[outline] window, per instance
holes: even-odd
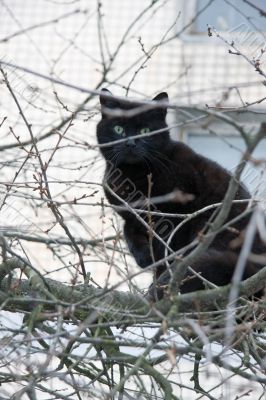
[[[220,137],[211,136],[206,134],[188,133],[187,136],[187,142],[189,146],[199,153],[215,161],[233,173],[240,159],[245,146],[243,139],[241,137],[233,135],[224,135]],[[259,144],[253,153],[254,158],[258,160],[265,160],[262,164],[255,167],[250,162],[243,172],[242,179],[249,190],[253,193],[257,193],[259,198],[265,202],[266,192],[266,138],[259,143]]]
[[[265,30],[265,17],[261,16],[259,10],[266,11],[266,4],[265,0],[252,0],[253,7],[249,4],[243,1],[235,0],[214,0],[197,18],[192,27],[191,32],[198,34],[207,32],[207,24],[215,27],[218,31],[226,31],[233,30],[241,26],[241,31],[254,30],[252,31],[261,30]],[[196,14],[205,7],[206,7],[210,0],[195,0],[194,7],[190,8],[190,17]],[[192,2],[187,2],[191,6]]]

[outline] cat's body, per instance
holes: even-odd
[[[165,120],[166,114],[166,107],[158,108],[135,115],[129,118],[121,116],[110,118],[105,113],[105,108],[112,109],[132,110],[139,105],[126,103],[110,98],[106,98],[104,94],[101,99],[103,117],[98,126],[97,130],[98,142],[102,144],[125,138],[123,142],[107,147],[100,148],[107,162],[105,177],[106,186],[105,193],[110,203],[119,206],[123,205],[119,198],[139,209],[149,209],[143,206],[144,198],[156,199],[177,192],[175,201],[167,199],[163,200],[149,208],[152,212],[183,214],[190,214],[212,204],[222,202],[230,180],[230,174],[218,164],[196,153],[182,142],[171,141]],[[145,221],[146,225],[137,219],[136,215],[125,208],[117,210],[125,221],[124,228],[125,238],[129,248],[139,266],[144,268],[159,260],[163,259],[165,255],[165,246],[155,235],[161,236],[165,243],[182,218],[158,215],[139,214]],[[192,267],[206,279],[217,285],[224,285],[230,282],[238,257],[242,242],[239,238],[247,226],[249,220],[248,216],[241,219],[229,228],[218,234],[207,251],[193,263]],[[212,209],[199,215],[184,224],[173,237],[169,245],[172,250],[176,251],[188,245],[194,240],[205,230],[214,210]],[[182,293],[205,288],[200,278],[194,278],[186,281],[180,288]],[[246,202],[233,205],[228,220],[232,219],[242,213],[248,207]],[[250,276],[258,270],[259,266],[248,262],[245,271],[243,278]],[[236,200],[247,199],[251,196],[241,184],[236,196]],[[266,247],[257,239],[252,249],[256,253],[266,253]],[[155,271],[158,278],[166,268],[163,262]],[[148,133],[159,129],[165,129],[165,131],[148,137]],[[167,100],[167,95],[163,93],[153,100]],[[166,283],[168,277],[165,273],[161,283]],[[144,132],[141,138],[131,139],[142,132]],[[151,232],[147,225],[151,226],[156,235]]]

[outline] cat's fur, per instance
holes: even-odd
[[[156,210],[165,213],[192,213],[214,203],[222,202],[230,180],[230,174],[218,164],[196,153],[184,143],[173,141],[170,137],[165,120],[167,109],[166,105],[168,98],[167,93],[162,93],[153,99],[157,103],[157,107],[134,115],[114,115],[117,110],[128,112],[136,109],[141,105],[115,99],[110,92],[104,89],[100,98],[102,109],[102,118],[97,127],[97,136],[99,144],[103,145],[121,139],[127,139],[122,142],[105,147],[101,147],[101,151],[107,162],[105,174],[105,181],[114,193],[137,208],[141,208],[139,204],[141,196],[154,197],[166,195],[175,191],[179,191],[176,201],[168,200],[156,205]],[[207,251],[190,265],[207,280],[220,286],[230,283],[243,241],[243,233],[249,221],[249,217],[244,217],[228,229],[218,234]],[[145,268],[154,262],[164,258],[165,247],[156,237],[152,238],[146,227],[129,210],[117,210],[124,220],[124,235],[130,251],[141,268]],[[204,213],[188,222],[175,234],[169,246],[175,251],[189,244],[203,232],[211,218],[214,210]],[[154,231],[166,241],[174,227],[181,222],[181,219],[158,216],[152,216]],[[200,278],[193,277],[193,279],[185,279],[180,289],[182,293],[198,290],[206,287]],[[233,205],[228,220],[230,220],[243,212],[248,205],[245,203]],[[243,279],[255,274],[261,266],[247,262]],[[142,128],[147,128],[151,131],[165,128],[164,132],[150,136],[143,134],[141,138],[131,139],[135,135],[139,135]],[[266,247],[258,238],[254,241],[253,252],[258,253],[266,253]],[[112,205],[123,205],[114,194],[105,188],[106,197]],[[243,185],[240,185],[235,199],[248,199],[250,195]],[[163,263],[156,271],[157,278],[166,270]],[[164,284],[169,280],[168,274],[164,273],[163,278],[159,279],[159,283]],[[117,126],[124,129],[123,135],[114,132]],[[150,224],[149,217],[145,214],[141,214],[145,221]],[[161,235],[163,223],[167,223],[165,232]],[[169,230],[168,222],[172,228]]]

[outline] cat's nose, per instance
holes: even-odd
[[[135,139],[131,138],[129,138],[126,142],[126,146],[131,147],[135,147],[136,145]]]

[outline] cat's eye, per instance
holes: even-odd
[[[150,132],[150,129],[147,127],[143,128],[140,130],[141,135],[142,134],[146,134]]]
[[[113,129],[115,133],[119,135],[123,135],[125,132],[123,127],[119,125],[115,125]]]

